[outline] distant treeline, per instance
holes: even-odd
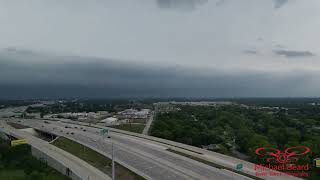
[[[255,149],[261,147],[272,147],[282,149],[285,147],[302,146],[301,145],[310,147],[315,155],[320,155],[320,129],[316,129],[320,126],[320,107],[313,109],[304,108],[300,109],[298,108],[293,112],[282,112],[284,111],[275,112],[251,108],[247,109],[239,106],[204,107],[180,106],[181,111],[158,114],[151,130],[151,135],[200,147],[205,147],[221,153],[232,155],[235,150],[249,156],[251,161],[257,161],[257,157],[255,154]],[[311,162],[312,156],[307,156],[304,162]]]

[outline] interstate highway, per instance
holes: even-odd
[[[0,119],[0,132],[18,138],[22,138],[26,139],[28,143],[34,148],[45,154],[51,158],[56,160],[58,162],[50,162],[54,164],[59,163],[69,168],[75,176],[70,175],[75,178],[78,177],[82,179],[106,180],[111,180],[111,178],[99,170],[84,161],[73,155],[54,146],[45,141],[35,137],[26,132],[20,131],[8,125]],[[59,168],[60,173],[63,170],[60,166],[54,166]]]
[[[112,132],[110,134],[111,138],[103,139],[99,134],[99,129],[95,128],[54,121],[50,121],[50,125],[41,120],[14,120],[14,122],[28,126],[60,136],[63,136],[72,139],[97,151],[110,158],[111,148],[111,143],[116,144],[116,161],[140,175],[147,179],[210,179],[214,180],[227,179],[250,179],[241,175],[228,171],[222,169],[218,169],[196,161],[170,152],[166,150],[172,146],[140,138]],[[264,179],[295,179],[297,178],[281,177],[283,178],[275,177],[264,177]],[[238,163],[233,161],[237,161],[234,157],[226,160],[230,163]],[[74,132],[74,135],[68,134],[65,132]],[[81,130],[80,127],[86,129],[86,131]],[[252,165],[251,163],[247,163],[246,165]],[[67,126],[73,128],[64,128]],[[244,163],[238,159],[238,162]]]

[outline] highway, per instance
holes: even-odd
[[[110,136],[112,138],[102,138],[97,128],[71,124],[57,121],[50,121],[50,125],[41,120],[29,120],[10,120],[12,121],[60,136],[67,137],[95,150],[108,157],[111,155],[111,144],[114,143],[116,147],[116,161],[134,172],[147,179],[178,179],[190,179],[231,180],[251,179],[249,178],[223,169],[219,169],[174,153],[167,151],[168,148],[178,150],[185,153],[195,155],[189,149],[203,152],[202,156],[211,161],[212,160],[216,162],[224,162],[222,164],[233,168],[240,163],[244,164],[244,172],[248,174],[254,175],[253,164],[241,160],[216,153],[212,153],[202,149],[188,146],[182,148],[178,147],[182,144],[178,143],[176,147],[170,144],[152,141],[152,137],[150,137],[151,140],[111,131]],[[262,179],[297,179],[299,178],[287,177],[279,177],[267,176]],[[70,132],[74,132],[73,136]]]
[[[105,180],[111,180],[111,178],[91,165],[69,153],[62,150],[48,143],[48,142],[35,137],[25,132],[21,131],[18,130],[6,124],[6,122],[0,120],[0,131],[3,133],[8,134],[17,138],[23,138],[27,140],[28,144],[49,156],[51,158],[64,165],[64,166],[69,168],[73,174],[75,174],[82,179]]]
[[[154,114],[153,113],[155,112],[152,112],[152,113],[146,124],[146,125],[142,133],[142,134],[147,135],[148,135],[149,131],[150,128],[153,122],[154,118]]]

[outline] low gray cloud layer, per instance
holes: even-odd
[[[288,58],[295,58],[310,57],[314,56],[316,55],[309,51],[301,51],[285,50],[274,50],[274,53],[277,55],[284,56]]]
[[[63,95],[64,90],[77,89],[85,95],[98,94],[102,96],[108,95],[108,89],[113,89],[120,94],[174,95],[213,96],[306,96],[319,95],[319,80],[320,62],[318,58],[320,47],[316,37],[319,32],[320,0],[314,0],[196,0],[91,0],[63,1],[41,0],[15,1],[11,0],[0,0],[0,49],[11,47],[0,53],[0,91],[6,91],[0,95],[19,94],[38,90],[34,95],[53,91]],[[287,60],[295,57],[299,60]]]
[[[305,72],[276,74],[250,71],[234,72],[232,73],[217,69],[190,69],[182,67],[138,65],[130,63],[122,63],[112,60],[88,57],[66,56],[58,56],[34,53],[29,51],[21,51],[11,50],[0,53],[0,97],[24,98],[45,97],[152,97],[221,97],[266,96],[302,96],[306,93],[313,96],[320,87],[312,84],[314,74]],[[45,59],[46,61],[34,63],[33,59]]]

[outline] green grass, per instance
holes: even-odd
[[[7,180],[24,180],[25,178],[25,174],[23,170],[1,170],[0,173],[0,179]]]
[[[60,137],[52,143],[54,145],[76,156],[90,164],[105,173],[111,177],[112,171],[111,163],[112,163],[111,159],[110,159],[95,151],[78,143],[71,140],[63,137]],[[143,178],[131,171],[117,163],[115,167],[116,171],[116,179],[121,180],[141,180],[145,178]]]
[[[70,180],[67,177],[62,175],[55,171],[51,172],[49,173],[51,174],[47,174],[36,171],[32,172],[29,176],[25,174],[24,170],[19,170],[15,169],[13,170],[0,170],[0,179],[3,180],[24,180],[28,179],[33,180]]]
[[[143,131],[145,127],[145,124],[135,123],[134,125],[133,122],[130,126],[130,124],[124,124],[113,126],[111,127],[113,128],[127,131],[136,133],[140,133],[140,135]]]

